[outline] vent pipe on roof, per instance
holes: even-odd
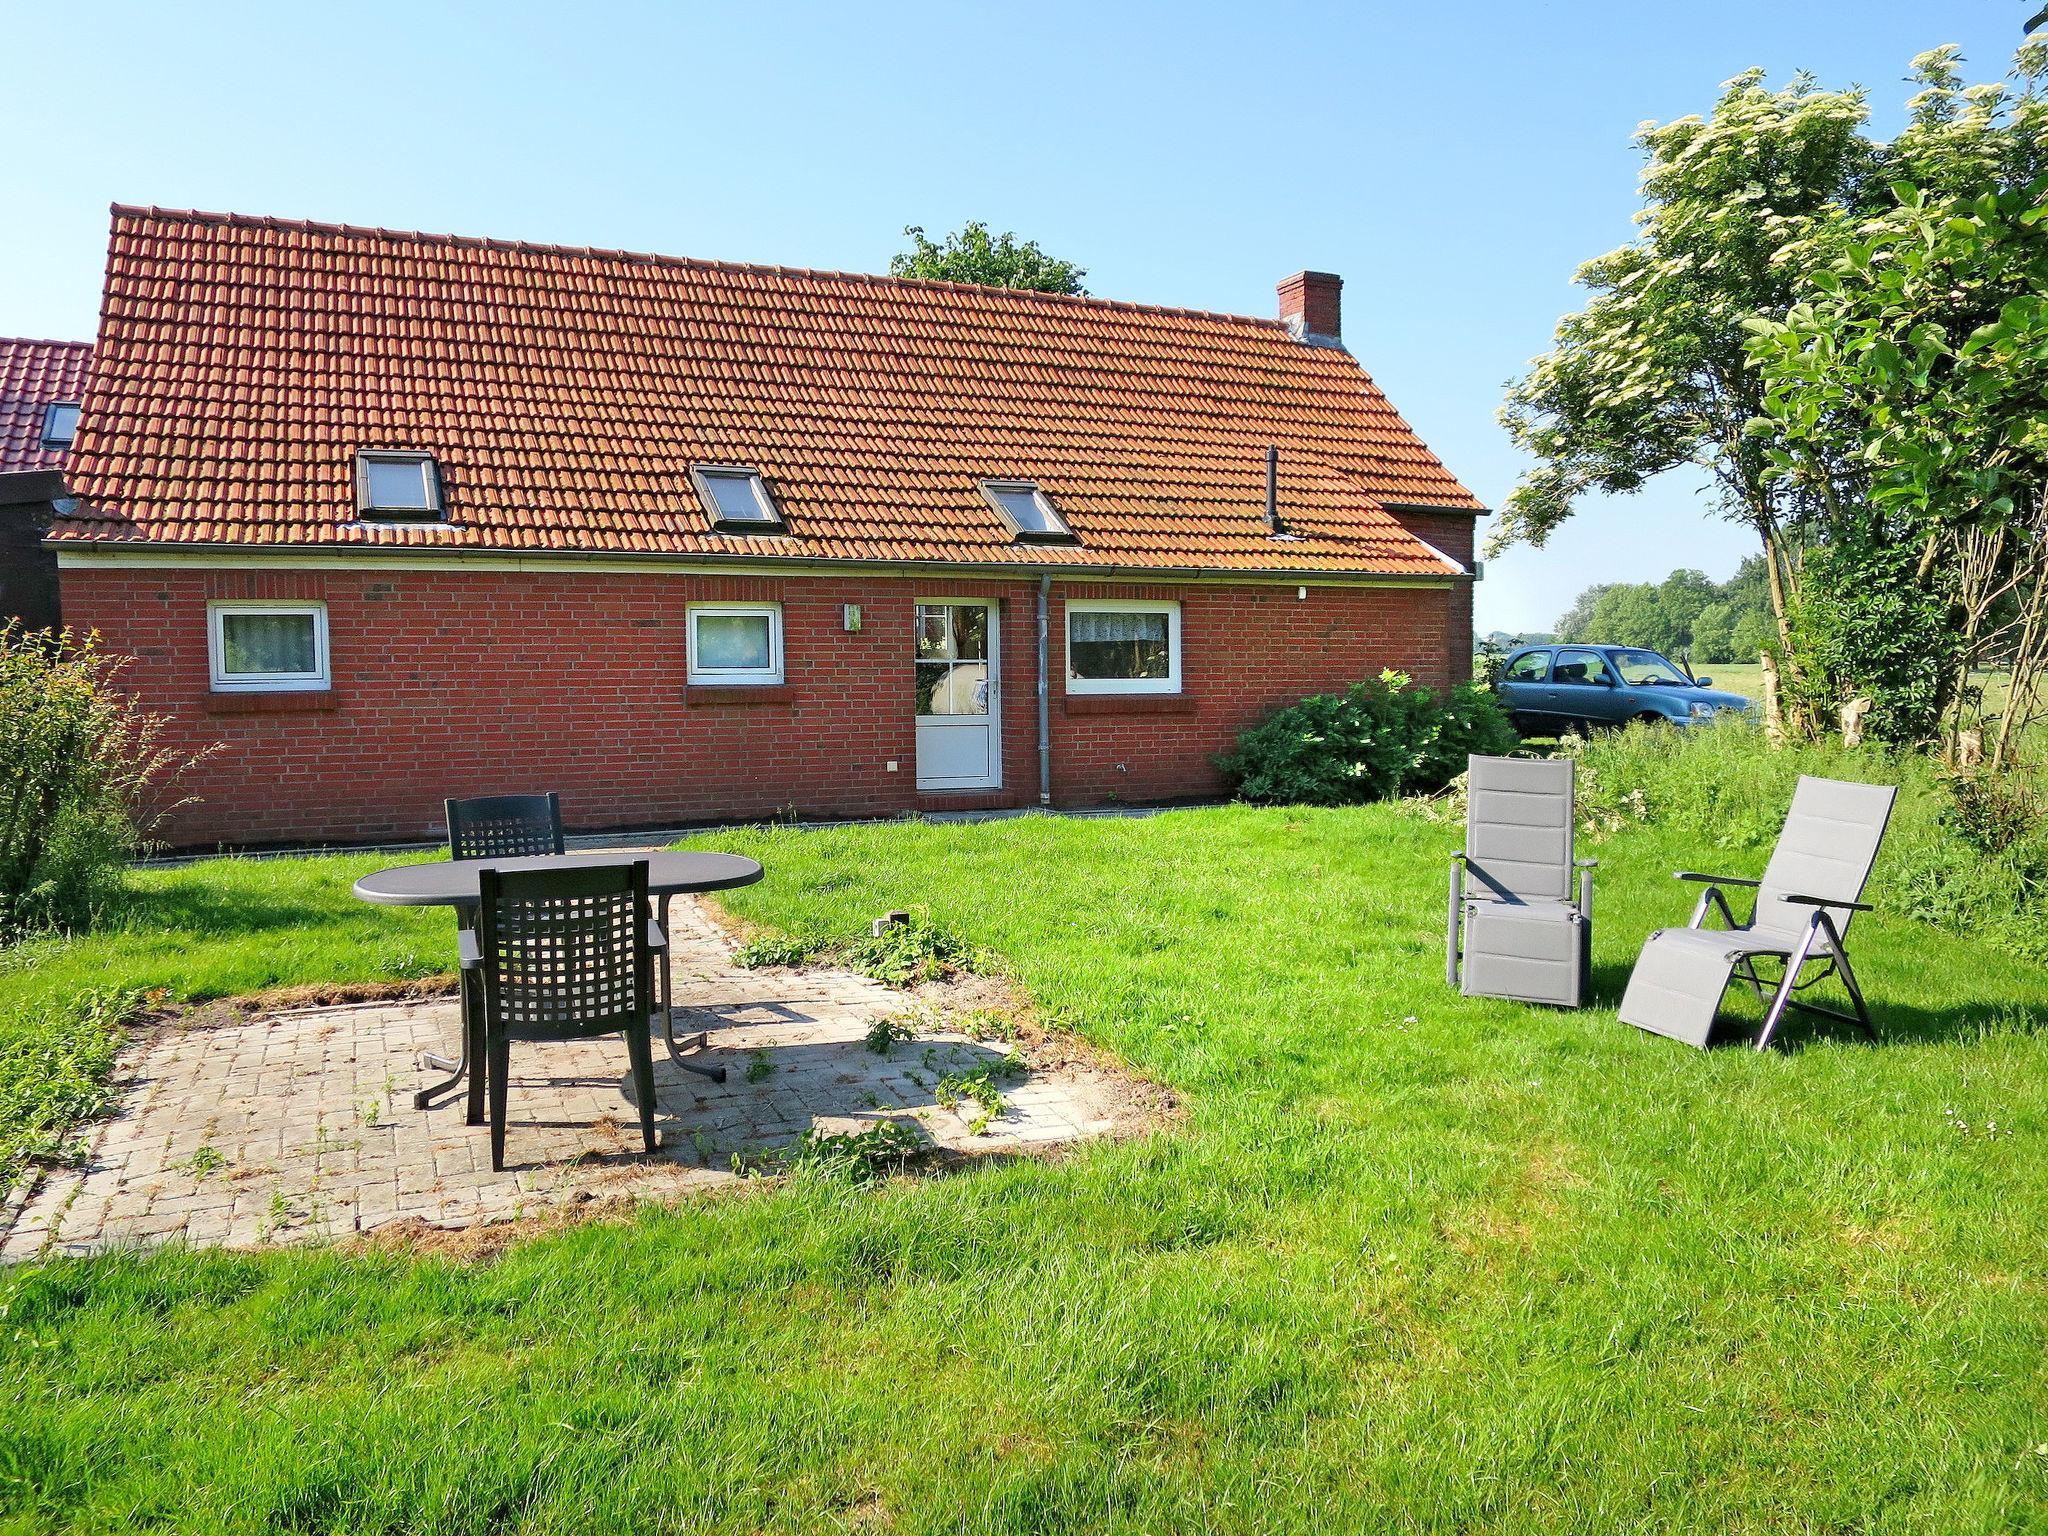
[[[1274,536],[1286,535],[1287,530],[1278,510],[1277,478],[1279,453],[1278,448],[1270,445],[1266,451],[1266,486],[1265,517],[1270,533]]]

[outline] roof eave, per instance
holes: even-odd
[[[1447,568],[1437,572],[1392,572],[1300,566],[1246,567],[1083,564],[1075,562],[860,559],[848,557],[590,550],[437,548],[326,543],[288,545],[147,540],[99,540],[50,536],[42,544],[62,555],[149,555],[161,558],[237,556],[254,560],[303,557],[395,561],[626,563],[653,567],[707,565],[802,574],[808,571],[880,570],[915,571],[993,579],[1051,574],[1105,579],[1286,581],[1307,584],[1356,583],[1438,584],[1470,579],[1470,573],[1437,551]]]

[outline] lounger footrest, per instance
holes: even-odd
[[[1749,932],[1708,929],[1668,928],[1651,933],[1632,972],[1618,1015],[1623,1022],[1703,1049],[1710,1043],[1720,1003],[1737,965],[1750,955],[1787,953],[1792,945]]]
[[[1463,995],[1494,997],[1577,1008],[1585,999],[1590,949],[1590,926],[1576,909],[1564,902],[1523,904],[1467,901],[1464,911],[1465,952],[1460,984]]]

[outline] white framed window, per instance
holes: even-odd
[[[779,603],[725,603],[693,605],[687,611],[688,681],[694,684],[764,685],[784,682],[782,612]]]
[[[74,402],[53,402],[45,407],[40,437],[41,445],[46,448],[68,447],[75,438],[80,414],[80,405]]]
[[[377,451],[365,450],[356,455],[357,517],[366,520],[394,522],[439,522],[444,520],[442,488],[436,461],[431,453],[406,450]]]
[[[786,531],[784,520],[758,470],[744,466],[700,464],[690,466],[690,477],[715,531],[742,533],[778,533]]]
[[[1180,606],[1179,602],[1119,599],[1070,599],[1066,605],[1067,692],[1071,694],[1176,694],[1182,691]]]
[[[221,602],[209,605],[209,658],[213,691],[321,691],[331,687],[326,607],[320,603]]]

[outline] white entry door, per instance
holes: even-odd
[[[999,732],[996,604],[986,602],[934,601],[917,603],[914,651],[918,788],[923,789],[993,788],[1000,785],[1001,767]]]

